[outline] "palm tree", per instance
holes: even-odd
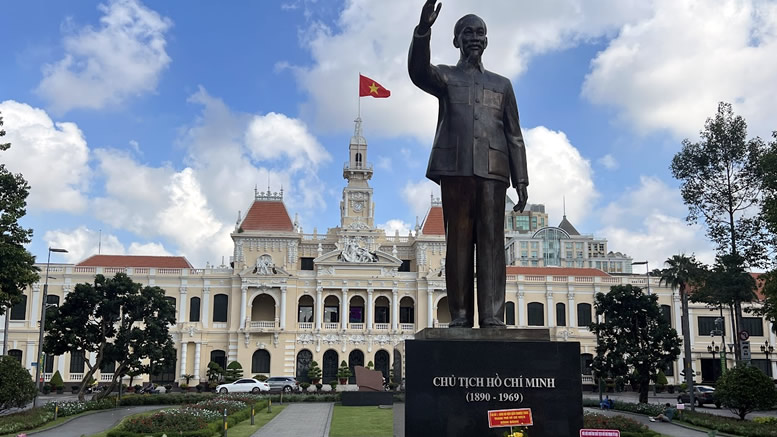
[[[674,255],[665,261],[666,268],[661,271],[659,284],[666,284],[674,290],[679,289],[682,305],[682,331],[684,346],[684,371],[688,392],[689,390],[691,409],[694,410],[694,381],[692,376],[690,334],[688,300],[687,291],[689,285],[698,284],[701,280],[704,269],[702,265],[697,261],[693,255],[689,257],[684,254]]]

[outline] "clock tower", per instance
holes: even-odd
[[[371,178],[373,173],[372,164],[367,161],[367,143],[362,134],[361,119],[360,117],[355,120],[355,129],[349,145],[349,160],[344,164],[343,176],[348,182],[343,191],[343,196],[340,204],[341,216],[341,225],[342,229],[359,230],[374,229],[374,214],[373,191],[368,182]]]

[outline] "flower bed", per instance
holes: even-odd
[[[217,398],[215,399],[199,402],[191,406],[190,408],[195,409],[212,410],[210,411],[222,412],[226,409],[228,415],[232,414],[245,408],[250,404],[255,402],[247,402],[236,400],[221,398]]]
[[[73,415],[88,411],[115,408],[115,402],[113,398],[107,398],[102,400],[76,401],[54,402],[50,402],[44,405],[43,408],[53,413],[55,409],[58,405],[58,417],[64,417]]]
[[[660,434],[653,432],[646,426],[632,419],[621,416],[614,416],[610,417],[595,413],[586,413],[584,416],[584,428],[597,429],[616,429],[621,431],[621,437],[647,437],[660,436]]]

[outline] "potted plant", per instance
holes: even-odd
[[[64,386],[64,382],[59,371],[56,371],[52,376],[50,380],[50,382],[51,386],[55,389],[57,394],[62,394],[63,392]]]
[[[180,389],[184,392],[190,391],[189,390],[189,385],[186,383],[181,383],[179,386]]]
[[[79,392],[80,386],[78,385],[71,385],[71,393],[73,394],[77,394]]]
[[[181,375],[181,378],[185,379],[185,384],[188,386],[190,386],[191,379],[195,378],[194,377],[194,375],[190,374],[185,374]]]
[[[307,382],[301,382],[300,385],[301,389],[303,392],[307,392],[311,384]]]
[[[369,361],[366,367],[371,370],[373,370],[374,369],[374,365],[372,361]]]
[[[317,391],[321,391],[321,390],[323,386],[324,385],[320,383],[316,383],[315,385],[317,389]]]
[[[202,383],[200,383],[196,385],[195,388],[197,392],[197,393],[201,393],[205,387],[204,386]]]
[[[352,376],[350,369],[347,363],[343,360],[341,363],[337,373],[337,376],[341,385],[347,384],[348,378]]]
[[[42,390],[43,394],[48,394],[51,392],[51,388],[52,388],[51,384],[47,382],[47,383],[44,384]]]
[[[322,374],[321,369],[318,364],[315,360],[312,361],[308,371],[308,377],[314,385],[319,386],[319,382],[321,378]]]
[[[141,391],[142,387],[141,385],[137,384],[133,386],[135,392],[137,393]]]
[[[330,384],[331,390],[332,391],[336,391],[336,386],[337,388],[338,382],[336,381],[330,381],[329,386]]]

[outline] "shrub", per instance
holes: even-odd
[[[78,401],[52,402],[47,403],[42,408],[54,413],[55,406],[58,406],[58,415],[61,417],[69,416],[81,413],[87,411],[107,409],[114,408],[114,398],[105,398],[100,400]]]
[[[321,378],[322,371],[317,362],[315,360],[313,361],[312,361],[307,374],[310,379],[313,383],[317,383]]]
[[[183,391],[187,391],[189,388],[188,384],[186,383],[183,383],[179,384],[179,386]]]
[[[64,386],[64,382],[59,371],[57,370],[52,376],[50,380],[50,383],[53,388],[57,390],[62,389]]]
[[[183,408],[164,411],[148,416],[143,416],[129,419],[122,424],[122,429],[129,432],[138,433],[149,433],[172,430],[181,431],[190,431],[201,430],[207,428],[209,422],[218,419],[220,415],[214,411],[198,409]]]
[[[21,431],[35,428],[53,420],[54,416],[53,410],[50,411],[44,408],[36,408],[8,415],[0,416],[0,435],[11,434],[15,434]]]
[[[329,381],[331,382],[327,384],[330,385],[332,391],[335,391],[338,384],[338,382],[336,381]]]
[[[594,413],[586,413],[583,418],[584,428],[597,429],[616,429],[621,431],[622,436],[627,434],[633,436],[660,436],[660,434],[650,431],[648,427],[632,419],[621,416],[606,416]]]
[[[210,382],[215,382],[220,380],[226,371],[217,363],[213,361],[208,364],[208,368],[206,372],[207,377]]]
[[[243,373],[242,366],[238,361],[233,361],[228,364],[224,377],[226,382],[233,382],[243,377]]]
[[[253,378],[259,381],[265,382],[268,378],[266,375],[259,374],[255,375],[254,374]]]
[[[182,373],[181,378],[184,378],[186,381],[187,386],[190,385],[191,379],[193,379],[195,376],[192,374],[183,374]]]
[[[204,409],[214,411],[219,411],[223,412],[226,408],[228,414],[231,414],[247,407],[247,403],[238,400],[234,400],[223,398],[218,398],[199,402],[191,406],[191,408],[198,409]]]
[[[744,366],[740,365],[728,371],[717,380],[715,395],[722,405],[728,408],[743,420],[747,414],[753,411],[771,409],[777,402],[777,389],[771,379],[759,369],[751,366]]]
[[[36,394],[37,389],[28,370],[21,366],[21,363],[11,356],[0,356],[0,412],[12,408],[22,408],[32,401]]]
[[[337,377],[340,381],[343,384],[347,383],[347,379],[351,377],[353,375],[352,374],[348,365],[345,360],[343,360],[340,365],[337,372]]]
[[[311,384],[307,382],[301,382],[300,385],[301,389],[305,392],[307,392],[308,387],[309,388]]]

